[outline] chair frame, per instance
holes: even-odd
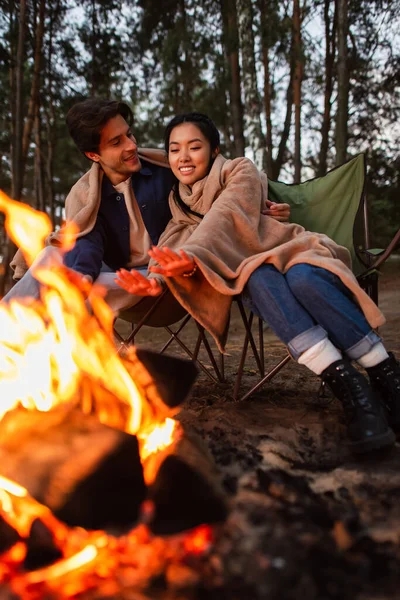
[[[163,354],[174,340],[181,348],[201,370],[205,373],[208,378],[215,383],[225,383],[225,379],[223,370],[217,362],[205,333],[204,329],[190,314],[186,314],[183,318],[178,321],[179,325],[177,329],[173,330],[170,325],[165,325],[159,326],[167,331],[170,337],[158,353]],[[130,345],[134,344],[135,337],[139,331],[144,326],[149,326],[146,323],[169,292],[167,287],[155,300],[151,307],[137,323],[132,323],[132,329],[128,336],[124,338],[118,333],[114,326],[114,336],[118,353],[126,351]],[[193,319],[198,330],[198,335],[193,353],[184,342],[179,338],[179,334],[191,318]],[[202,342],[206,351],[215,373],[215,375],[200,361],[198,357]]]

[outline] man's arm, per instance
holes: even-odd
[[[64,260],[64,264],[68,267],[86,276],[90,276],[93,281],[97,278],[100,272],[104,255],[104,251],[106,238],[106,227],[101,215],[98,215],[94,228],[87,234],[77,239],[74,248],[65,255]]]

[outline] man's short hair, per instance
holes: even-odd
[[[118,101],[89,98],[89,99],[79,102],[71,107],[66,116],[66,121],[69,132],[79,150],[83,152],[94,152],[98,154],[101,135],[102,130],[109,120],[120,114],[130,126],[133,121],[133,113],[127,104]]]

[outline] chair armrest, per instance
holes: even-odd
[[[384,249],[367,249],[362,252],[368,257],[368,266],[367,270],[363,273],[363,277],[367,275],[371,272],[381,267],[400,243],[400,228],[394,236],[388,246]]]

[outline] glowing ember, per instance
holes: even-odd
[[[6,519],[13,527],[18,526],[21,535],[27,535],[30,526],[37,515],[51,527],[56,543],[62,547],[64,558],[49,566],[25,573],[19,568],[25,557],[26,549],[24,543],[18,542],[7,552],[2,554],[0,566],[0,583],[7,583],[22,598],[44,598],[50,591],[55,593],[57,598],[72,598],[77,594],[94,587],[101,585],[105,578],[119,586],[119,579],[128,578],[130,585],[142,588],[144,584],[162,573],[171,565],[183,564],[189,556],[201,555],[208,551],[213,538],[212,529],[205,525],[183,534],[166,539],[152,536],[144,525],[139,525],[127,535],[117,538],[99,531],[89,532],[79,528],[69,528],[57,521],[47,509],[31,498],[23,488],[2,477],[0,483],[4,495],[9,495],[8,501],[11,508],[6,514]],[[23,528],[20,527],[20,518],[22,514],[29,515]],[[0,494],[0,507],[5,508],[4,499]]]
[[[138,434],[139,439],[143,441],[140,451],[142,462],[151,454],[162,450],[171,445],[174,440],[174,434],[177,424],[174,420],[167,418],[163,424],[153,428],[148,434],[142,433]]]

